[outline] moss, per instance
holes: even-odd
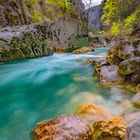
[[[87,37],[85,38],[80,38],[76,40],[75,44],[76,48],[85,47],[89,46],[88,38]]]

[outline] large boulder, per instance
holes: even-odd
[[[125,140],[126,126],[123,120],[121,119],[123,118],[115,117],[108,121],[99,121],[94,123],[93,128],[93,140]]]
[[[100,69],[100,73],[99,71],[100,77],[100,81],[101,85],[103,85],[105,87],[109,87],[115,84],[122,84],[124,81],[124,77],[118,74],[117,71],[118,67],[114,65],[109,65],[111,66],[102,66]]]
[[[34,129],[31,134],[33,140],[90,140],[91,138],[92,132],[90,126],[79,118],[80,117],[74,116],[67,116],[63,115],[65,116],[61,116],[49,121],[47,121],[43,123],[37,125]]]
[[[84,104],[80,106],[77,110],[75,114],[79,116],[80,116],[81,119],[85,121],[89,124],[91,125],[97,121],[105,121],[110,119],[111,118],[111,114],[105,109],[102,107],[92,104]]]
[[[140,65],[140,57],[134,57],[136,58],[132,58],[122,61],[119,65],[118,73],[124,75],[128,75],[133,73],[139,71]]]
[[[135,47],[131,44],[128,42],[124,42],[126,41],[122,42],[120,41],[119,45],[118,43],[117,45],[119,46],[115,46],[117,50],[118,51],[113,52],[115,53],[115,55],[124,60],[131,58],[133,58],[135,56],[134,53]]]

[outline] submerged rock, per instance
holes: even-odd
[[[115,117],[108,121],[101,121],[94,123],[93,128],[93,140],[125,140],[126,129],[127,129],[125,124],[123,120],[121,119],[123,118]]]
[[[124,82],[124,77],[119,75],[117,72],[117,69],[118,67],[114,65],[109,65],[111,66],[102,66],[100,69],[100,81],[101,85],[103,85],[105,87],[109,87],[114,84],[120,84]]]
[[[106,110],[102,107],[92,104],[84,104],[86,105],[81,105],[77,110],[75,114],[79,116],[80,116],[81,119],[85,121],[89,124],[91,125],[97,121],[105,121],[110,119],[111,118],[111,114]]]
[[[80,117],[74,116],[67,116],[63,115],[65,116],[61,116],[54,119],[37,125],[35,129],[32,132],[32,140],[90,140],[92,135],[92,132],[90,126],[79,118]]]
[[[78,49],[77,49],[72,52],[74,54],[81,54],[89,52],[92,52],[94,50],[93,47],[83,47]]]
[[[118,73],[124,75],[128,75],[133,73],[139,71],[140,67],[140,57],[135,57],[137,58],[132,58],[122,61],[119,65]]]

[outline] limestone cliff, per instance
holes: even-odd
[[[0,25],[4,26],[11,25],[16,25],[27,24],[31,23],[32,19],[32,18],[27,8],[23,2],[24,1],[16,0],[16,2],[11,0],[1,0],[0,3]]]
[[[87,33],[87,26],[86,21],[83,17],[80,6],[76,4],[75,6],[77,10],[75,14],[73,11],[72,11],[63,15],[63,16],[56,20],[52,21],[44,21],[40,23],[21,26],[17,26],[7,27],[0,29],[0,62],[4,62],[15,59],[28,58],[38,57],[41,56],[45,56],[53,53],[54,50],[58,50],[65,51],[72,48],[75,48],[75,43],[76,39],[82,36]],[[1,23],[12,25],[16,25],[21,23],[20,18],[24,18],[25,15],[23,17],[19,15],[14,10],[14,14],[18,15],[15,18],[16,18],[13,22],[9,21],[6,20],[9,18],[5,18]],[[3,8],[9,7],[9,1],[7,0],[8,1],[3,1],[0,5],[4,4]],[[26,17],[26,21],[28,21],[27,15]],[[11,11],[9,13],[13,12],[11,7]],[[28,13],[29,12],[25,12],[24,14]]]
[[[56,22],[53,23],[45,22],[33,25],[24,26],[20,27],[21,26],[16,26],[12,28],[8,27],[3,29],[1,29],[0,36],[0,61],[3,62],[15,59],[28,58],[38,57],[41,56],[45,56],[53,53],[53,50],[67,50],[70,48],[74,48],[75,46],[75,40],[80,36],[84,34],[86,30],[86,27],[84,23],[77,16],[73,17],[69,15],[63,17]]]

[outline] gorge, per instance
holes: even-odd
[[[0,3],[0,34],[0,122],[0,139],[3,140],[91,140],[139,140],[140,134],[140,121],[139,117],[140,113],[140,78],[139,74],[140,62],[140,17],[140,1],[130,0],[128,3],[127,0],[114,1],[108,0],[104,1],[99,5],[93,4],[89,5],[91,9],[86,9],[82,0],[25,0],[2,0]]]

